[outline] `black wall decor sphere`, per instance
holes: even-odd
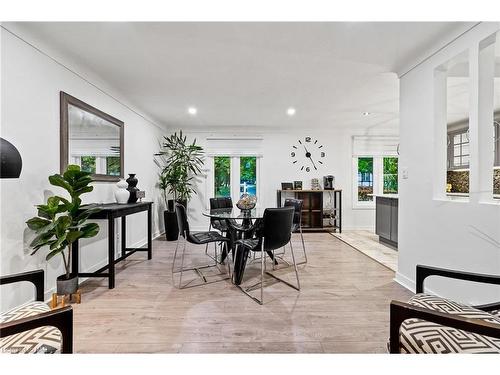
[[[318,139],[313,140],[311,137],[308,136],[303,139],[299,139],[297,144],[292,145],[292,150],[290,154],[292,159],[292,163],[297,165],[300,169],[302,171],[310,172],[312,170],[318,170],[319,167],[324,164],[324,158],[326,157],[326,153],[323,146]]]

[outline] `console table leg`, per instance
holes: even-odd
[[[108,275],[109,281],[109,289],[113,289],[115,286],[115,233],[114,218],[109,218],[108,223],[108,263],[109,277]]]
[[[148,259],[152,259],[152,213],[151,206],[149,206],[149,208],[147,211],[147,222],[148,220],[147,227],[147,238],[148,244],[147,242],[148,250]]]
[[[126,252],[125,250],[126,248],[126,216],[122,216],[121,219],[121,255],[124,256]]]

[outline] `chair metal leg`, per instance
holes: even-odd
[[[300,284],[297,267],[297,264],[295,260],[294,252],[292,243],[290,240],[290,245],[292,257],[297,282],[298,290],[300,290]],[[306,261],[307,263],[307,258]]]
[[[264,240],[262,240],[261,253],[261,289],[261,298],[260,303],[261,305],[264,303],[263,292],[264,271],[265,265],[265,261],[266,253],[264,250]]]
[[[304,253],[304,257],[305,261],[297,263],[298,264],[304,264],[308,262],[307,257],[305,246],[305,244],[303,236],[302,227],[299,227],[300,234],[301,238],[303,253]]]
[[[266,271],[266,253],[264,250],[264,241],[262,241],[261,252],[261,278],[260,282],[246,288],[239,285],[236,285],[237,288],[252,299],[261,305],[265,304],[264,303],[264,273],[283,283],[299,291],[300,291],[300,284],[297,267],[297,264],[295,260],[295,256],[293,246],[290,241],[291,251],[295,274],[296,275],[297,285],[294,285],[276,276],[271,273]],[[253,289],[260,284],[260,299],[253,296],[248,292]],[[236,258],[239,246],[235,250],[235,256]]]
[[[297,284],[298,285],[294,285],[280,278],[269,272],[266,272],[266,274],[272,277],[277,280],[278,280],[291,287],[299,291],[300,291],[300,284],[298,275],[297,264],[295,260],[295,259],[292,242],[290,240],[290,245],[293,263],[296,276]]]
[[[228,274],[231,281],[232,281],[231,269],[230,264],[231,263],[230,258],[230,252],[229,254],[227,243],[223,243],[222,246],[225,247],[226,255],[226,261],[228,269]]]
[[[175,262],[176,260],[177,252],[179,244],[180,238],[179,236],[176,242],[176,247],[174,253],[174,255],[172,263],[172,275],[174,272]]]
[[[214,267],[213,264],[198,266],[190,268],[184,268],[184,261],[187,243],[187,240],[183,238],[183,247],[182,252],[180,269],[176,270],[175,267],[175,263],[177,255],[179,245],[179,241],[177,242],[176,249],[174,253],[174,259],[172,263],[172,277],[173,283],[176,288],[181,289],[203,285],[226,280],[229,279],[230,273],[230,266],[228,269],[228,277],[218,280],[209,282],[200,270],[206,268]],[[203,284],[188,286],[193,280],[189,281],[186,285],[182,285],[183,271],[193,271],[203,280]],[[175,277],[175,273],[180,273],[179,284],[176,286]],[[215,267],[217,267],[221,275],[223,275],[216,261]],[[216,274],[212,276],[217,276]]]
[[[215,266],[219,265],[218,264],[217,258],[218,254],[217,246],[217,242],[214,242],[214,254]]]
[[[208,255],[208,249],[209,243],[207,243],[206,246],[205,250],[205,254]],[[211,223],[210,221],[208,231],[212,230],[211,229]]]
[[[181,288],[182,283],[183,269],[184,259],[186,247],[187,240],[185,238],[184,242],[182,254],[181,259],[180,277],[179,284],[179,288]]]

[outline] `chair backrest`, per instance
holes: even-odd
[[[290,229],[292,225],[294,211],[294,207],[283,207],[281,208],[268,208],[264,211],[262,227],[262,233],[264,240],[264,247],[266,251],[275,250],[281,248],[289,242],[291,238],[291,233]]]
[[[232,198],[228,197],[218,197],[216,198],[210,198],[210,209],[229,208],[233,208]]]
[[[190,229],[189,231],[189,225],[187,217],[186,209],[182,204],[176,203],[175,204],[175,208],[178,226],[179,232],[179,234],[185,238],[189,236]]]
[[[284,203],[284,207],[294,207],[293,225],[294,224],[300,225],[301,221],[301,216],[303,204],[303,200],[299,199],[286,199]]]

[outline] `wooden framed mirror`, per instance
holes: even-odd
[[[124,166],[124,123],[117,119],[78,99],[66,93],[61,91],[60,96],[60,168],[62,174],[70,163],[80,165],[82,169],[92,173],[94,181],[117,181],[123,176]]]

